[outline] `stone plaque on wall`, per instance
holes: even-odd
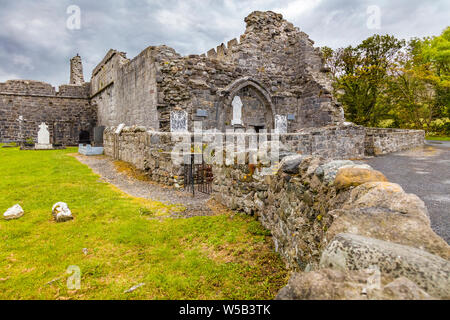
[[[275,132],[281,134],[287,133],[288,129],[287,131],[287,116],[283,115],[276,115],[275,118]]]
[[[186,111],[181,110],[179,111],[171,111],[170,118],[170,131],[173,132],[184,132],[188,131],[188,124],[187,117],[188,115]]]

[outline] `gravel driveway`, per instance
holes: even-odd
[[[432,227],[434,231],[449,243],[450,241],[450,142],[446,141],[428,141],[423,147],[408,151],[373,158],[365,161],[375,169],[383,172],[389,181],[400,184],[407,193],[413,193],[419,196],[425,203],[428,209]]]

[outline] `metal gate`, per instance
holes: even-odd
[[[212,166],[204,163],[203,157],[200,164],[196,164],[194,160],[194,154],[191,154],[191,164],[184,164],[184,185],[185,191],[192,192],[194,197],[196,190],[201,193],[207,194],[211,194],[212,190],[212,183],[213,179]]]

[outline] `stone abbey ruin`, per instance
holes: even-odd
[[[175,145],[171,133],[193,135],[194,123],[201,122],[203,129],[217,132],[251,130],[256,133],[275,129],[283,146],[281,161],[272,175],[263,175],[261,171],[269,165],[261,161],[256,166],[233,164],[213,165],[212,195],[216,200],[231,209],[255,215],[272,234],[275,247],[291,270],[295,271],[288,285],[279,292],[278,299],[411,299],[450,298],[450,246],[431,229],[427,209],[421,199],[414,195],[405,193],[400,186],[387,181],[383,174],[355,160],[421,146],[424,142],[424,131],[367,128],[346,122],[343,110],[333,97],[331,83],[319,50],[306,34],[274,12],[253,12],[245,20],[247,26],[244,34],[201,55],[182,56],[167,46],[150,46],[130,61],[122,51],[110,50],[93,71],[90,82],[84,82],[80,56],[71,59],[70,84],[60,86],[57,92],[50,84],[34,81],[15,80],[0,84],[0,142],[21,141],[29,137],[36,139],[38,127],[43,122],[48,125],[52,143],[67,145],[90,142],[102,144],[106,155],[125,161],[146,172],[154,181],[178,187],[184,185],[183,166],[172,162],[171,153]]]
[[[299,150],[310,153],[323,153],[331,149],[339,158],[356,157],[369,153],[380,154],[414,146],[420,140],[421,132],[391,130],[365,129],[345,122],[343,111],[331,94],[331,85],[318,48],[314,48],[313,43],[307,35],[274,12],[254,12],[246,18],[247,28],[239,41],[234,39],[202,55],[181,56],[168,46],[148,47],[132,60],[128,59],[125,54],[112,49],[94,69],[89,83],[84,81],[81,57],[77,56],[71,59],[70,84],[60,86],[58,92],[49,84],[37,81],[13,80],[0,84],[0,141],[5,142],[36,138],[39,125],[44,122],[48,125],[52,143],[73,145],[93,139],[95,127],[115,127],[122,123],[129,127],[136,126],[159,132],[171,132],[170,123],[177,117],[186,118],[186,126],[192,132],[192,122],[201,121],[204,130],[215,128],[222,131],[239,128],[261,130],[275,129],[277,120],[282,128],[282,132],[296,134],[290,138]]]

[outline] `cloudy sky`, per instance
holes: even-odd
[[[317,46],[329,46],[335,48],[355,44],[375,33],[392,34],[399,38],[419,37],[437,35],[449,24],[450,10],[450,1],[446,0],[241,0],[109,0],[102,1],[81,0],[0,0],[0,81],[11,79],[29,79],[45,81],[57,85],[69,82],[69,59],[78,53],[83,57],[85,80],[89,80],[92,70],[110,48],[125,51],[130,59],[150,45],[165,44],[174,48],[181,54],[202,53],[243,33],[245,28],[244,19],[250,12],[257,10],[271,10],[281,13],[314,40]],[[73,4],[80,9],[80,24],[77,30],[77,12],[72,10]]]

